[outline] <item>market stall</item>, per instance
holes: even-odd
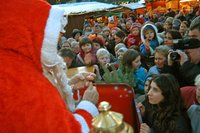
[[[120,8],[118,5],[109,4],[105,3],[97,2],[77,2],[75,3],[71,3],[63,4],[53,5],[53,6],[61,8],[64,8],[66,13],[68,14],[68,25],[66,27],[66,34],[69,38],[70,37],[72,32],[74,28],[83,29],[83,26],[85,18],[90,18],[88,17],[94,16],[105,13],[117,10]]]

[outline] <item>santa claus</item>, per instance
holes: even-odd
[[[72,87],[81,88],[89,80],[93,79],[95,75],[88,73],[76,75],[71,79],[67,78],[62,67],[62,60],[57,55],[57,46],[59,35],[67,21],[64,11],[58,8],[53,7],[46,2],[41,0],[9,0],[0,2],[0,67],[0,87],[0,133],[50,133],[54,133],[89,132],[92,118],[98,114],[95,104],[98,102],[98,93],[95,87],[90,84],[88,88],[84,93],[82,101],[75,107],[72,95]]]

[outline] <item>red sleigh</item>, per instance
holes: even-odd
[[[97,89],[99,93],[99,103],[103,101],[105,101],[109,102],[112,107],[111,106],[111,110],[119,113],[123,114],[124,118],[124,121],[130,124],[134,129],[135,133],[138,133],[139,131],[141,119],[140,113],[138,113],[136,108],[135,101],[135,94],[131,86],[130,86],[126,84],[118,84],[99,83],[95,84]],[[80,95],[83,95],[84,90],[83,88],[80,92]]]

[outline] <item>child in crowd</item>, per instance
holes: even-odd
[[[98,49],[96,54],[98,62],[99,71],[101,78],[103,76],[104,72],[103,67],[106,66],[104,67],[109,67],[110,65],[110,54],[105,48],[101,48],[99,49]]]
[[[124,73],[128,73],[133,72],[132,77],[133,75],[133,81],[136,86],[133,86],[134,89],[135,87],[135,92],[138,93],[144,93],[144,85],[147,74],[147,70],[143,67],[141,67],[141,60],[140,62],[141,58],[139,52],[133,49],[130,49],[126,51],[123,56],[122,60],[122,64],[123,68],[122,70]]]
[[[117,52],[120,48],[125,47],[126,49],[126,45],[123,43],[119,43],[116,45],[115,46],[114,50],[115,48],[115,55],[117,55]]]
[[[110,35],[106,43],[106,47],[109,52],[113,55],[115,56],[114,48],[115,46],[115,41],[114,37],[116,33],[116,32],[120,30],[118,27],[113,27],[110,31]]]
[[[76,55],[80,52],[79,42],[75,41],[71,42],[71,49],[74,51]]]
[[[188,37],[188,35],[189,29],[188,31],[189,25],[187,21],[182,21],[180,27],[179,31],[181,34],[183,38]]]
[[[83,35],[87,36],[92,33],[93,33],[93,28],[92,30],[91,24],[88,23],[84,25],[83,34]]]
[[[157,29],[155,25],[148,23],[149,24],[145,24],[142,28],[141,31],[141,37],[143,44],[140,45],[140,51],[142,56],[147,57],[154,54],[154,51],[156,47],[160,45],[163,41],[157,34]]]
[[[118,30],[114,36],[115,44],[116,45],[119,43],[125,43],[125,39],[126,35],[124,32],[125,31],[120,30],[119,31]]]
[[[102,25],[100,24],[95,24],[94,29],[94,33],[98,34],[102,32]]]
[[[83,37],[80,41],[79,43],[80,51],[78,55],[77,56],[77,61],[81,63],[83,65],[93,65],[97,63],[96,52],[96,50],[94,49],[92,41],[87,37]]]
[[[121,61],[124,54],[128,49],[126,47],[122,47],[120,48],[116,51],[116,55],[118,62]]]
[[[69,68],[78,67],[82,65],[80,64],[78,64],[80,63],[76,61],[76,57],[77,57],[75,53],[72,49],[66,48],[62,48],[64,49],[60,49],[58,53],[63,59],[66,64],[67,68]]]
[[[80,37],[82,36],[82,31],[78,29],[73,29],[72,34],[72,38],[73,38],[78,42]]]
[[[164,45],[166,45],[170,47],[170,48],[174,48],[173,47],[174,42],[173,41],[178,39],[182,39],[181,33],[179,31],[175,30],[170,30],[166,31],[166,33],[164,39]]]
[[[141,30],[141,37],[143,44],[140,45],[140,52],[143,60],[143,64],[147,69],[153,65],[153,58],[150,58],[154,55],[154,51],[156,47],[160,45],[163,41],[162,38],[159,37],[157,33],[157,29],[156,26],[150,23],[148,23],[144,25]]]
[[[71,46],[69,42],[70,41],[65,40],[67,41],[64,41],[61,47],[61,49],[66,48],[71,48]]]
[[[108,43],[108,39],[110,35],[110,28],[106,26],[104,28],[103,26],[102,33],[106,43],[107,41]]]
[[[172,25],[172,29],[179,31],[180,26],[181,24],[181,20],[177,19],[173,19]]]
[[[101,37],[95,34],[90,34],[88,37],[93,43],[94,48],[97,50],[101,48],[104,48],[105,44],[105,40]]]
[[[133,23],[130,29],[130,34],[128,36],[126,42],[127,40],[127,47],[129,48],[134,45],[135,47],[136,45],[139,49],[141,42],[140,30],[141,24],[139,23]]]

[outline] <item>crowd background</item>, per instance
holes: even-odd
[[[106,76],[109,74],[116,76],[113,71],[115,70],[120,74],[116,75],[119,76],[117,83],[124,83],[124,78],[128,79],[126,83],[130,84],[135,92],[138,102],[145,102],[145,98],[151,89],[150,82],[154,76],[159,77],[158,75],[169,74],[168,78],[174,81],[169,81],[174,86],[180,90],[181,87],[189,88],[193,88],[194,92],[190,100],[196,99],[200,94],[196,92],[195,79],[198,74],[200,74],[200,60],[195,58],[200,58],[198,53],[200,45],[199,41],[200,39],[200,7],[197,7],[187,12],[180,10],[174,10],[170,9],[165,13],[154,12],[156,13],[145,12],[144,14],[133,14],[130,16],[123,17],[112,16],[108,17],[107,23],[100,22],[90,19],[85,19],[83,30],[78,29],[74,29],[70,36],[62,35],[58,45],[58,53],[63,58],[66,63],[68,68],[83,66],[88,66],[95,65],[97,77],[96,82],[106,82]],[[177,48],[177,41],[186,39],[190,40],[190,48]],[[196,124],[195,125],[192,119],[194,133],[200,131]],[[143,125],[144,132],[148,131],[147,125]],[[162,92],[162,86],[158,81],[157,85]],[[183,110],[181,110],[180,119],[184,119],[181,116],[185,114]],[[160,114],[160,118],[155,121],[159,122],[164,114]],[[171,112],[171,115],[177,111],[182,109],[181,105],[175,112]],[[186,126],[185,132],[189,132],[190,128]],[[174,130],[174,125],[172,125],[172,129],[167,130],[170,132]],[[180,92],[173,92],[178,94],[176,96],[181,97]],[[159,129],[158,125],[156,125],[155,130]],[[199,46],[191,46],[195,43]],[[199,102],[195,102],[198,106],[199,109]],[[185,106],[186,110],[190,108]],[[170,102],[168,98],[166,102]],[[188,106],[192,106],[191,102]],[[182,126],[186,124],[187,122],[182,124]],[[178,127],[176,131],[180,131]],[[186,98],[186,93],[183,97]],[[181,101],[177,104],[182,104]],[[167,126],[161,125],[160,126],[166,127]],[[164,83],[168,86],[169,84]],[[162,130],[165,131],[164,127]],[[110,72],[104,70],[106,69]]]

